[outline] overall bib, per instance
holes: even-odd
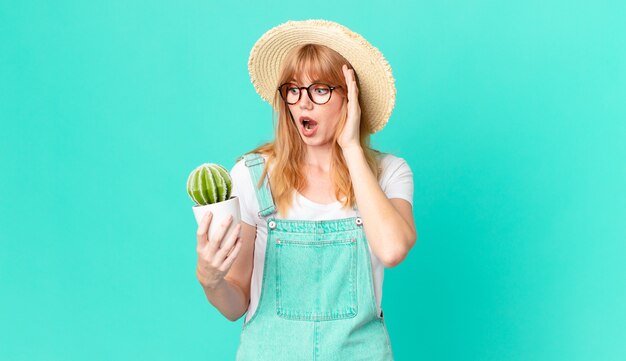
[[[244,155],[250,173],[260,208],[259,216],[266,221],[268,230],[262,286],[258,307],[250,320],[243,325],[236,357],[237,361],[288,361],[301,360],[327,361],[331,360],[344,361],[358,360],[391,361],[393,357],[389,338],[383,316],[377,315],[369,249],[360,217],[355,217],[323,221],[274,219],[276,211],[267,177],[263,181],[263,185],[259,190],[256,186],[264,167],[264,158],[259,154]]]

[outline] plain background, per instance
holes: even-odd
[[[248,2],[99,0],[95,1],[2,1],[0,10],[0,360],[233,360],[243,319],[231,323],[207,302],[195,275],[196,225],[184,184],[190,171],[203,162],[221,163],[230,169],[239,155],[272,138],[271,108],[253,90],[247,71],[248,54],[255,41],[269,28],[289,20],[324,18],[342,23],[365,37],[385,54],[396,78],[397,104],[387,127],[373,138],[374,147],[407,159],[414,173],[414,212],[419,241],[402,264],[385,272],[383,305],[396,360],[622,360],[626,352],[626,145],[626,7],[623,1],[547,1],[327,2]]]

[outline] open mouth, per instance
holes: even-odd
[[[309,118],[303,117],[301,119],[301,123],[306,130],[311,130],[317,127],[317,123],[316,121]]]
[[[308,120],[306,119],[302,121],[302,125],[306,130],[310,130],[316,127],[317,127],[317,122],[314,120]]]
[[[300,116],[300,124],[302,124],[302,135],[307,136],[305,137],[310,137],[314,136],[317,131],[317,122],[314,120],[310,118],[302,116],[301,118]]]

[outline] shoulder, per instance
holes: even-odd
[[[250,172],[250,167],[246,164],[246,160],[243,155],[236,160],[235,165],[231,168],[230,173],[233,182],[238,183],[239,187],[244,189],[250,187],[250,191],[254,191],[252,187],[252,176]],[[268,155],[261,154],[266,163],[268,159]]]
[[[231,194],[239,197],[241,216],[241,220],[246,223],[252,225],[256,224],[258,220],[257,216],[259,209],[256,199],[256,195],[250,172],[250,168],[246,165],[246,159],[240,156],[230,171],[233,186]]]
[[[403,158],[397,156],[390,153],[384,153],[382,152],[378,154],[379,160],[379,165],[382,171],[382,174],[387,174],[392,173],[398,170],[403,168],[410,171],[410,168],[407,161]]]
[[[248,154],[245,154],[237,158],[236,162],[231,171],[234,172],[242,172],[244,169],[247,173],[248,169],[247,171],[248,166],[246,164],[246,159],[243,157]],[[266,154],[258,153],[256,154],[260,154],[264,159],[266,163],[267,161],[269,156]]]
[[[407,200],[412,206],[413,202],[413,174],[406,160],[397,156],[389,154],[382,154],[380,161],[380,165],[382,169],[379,182],[383,191],[384,191],[388,198],[399,198]]]
[[[231,177],[236,178],[234,177],[239,177],[245,172],[247,172],[247,167],[245,163],[245,159],[242,157],[240,157],[230,171]]]

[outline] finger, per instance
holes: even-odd
[[[358,95],[358,86],[357,86],[355,74],[353,69],[351,70],[352,78],[352,83],[355,96]]]
[[[350,75],[350,82],[353,89],[353,90],[357,91],[358,90],[356,82],[356,78],[354,69],[350,69],[349,71]]]
[[[222,244],[220,248],[217,252],[215,257],[221,262],[225,259],[240,235],[241,224],[237,224],[228,238],[222,242]]]
[[[219,228],[213,236],[213,239],[209,239],[208,247],[210,254],[215,254],[221,246],[222,240],[232,221],[232,215],[229,215],[222,220],[218,226]]]
[[[348,101],[353,101],[354,103],[356,99],[355,99],[358,95],[358,89],[356,83],[354,69],[349,69],[345,63],[342,67],[347,87],[348,93]]]
[[[350,83],[350,70],[346,64],[345,63],[342,67],[342,71],[347,85],[351,84]]]
[[[348,102],[351,102],[353,98],[352,95],[353,91],[351,77],[350,70],[345,63],[342,67],[343,72],[345,80],[347,87],[347,96]]]
[[[345,76],[347,84],[351,84],[349,83],[354,80],[354,70],[348,67],[347,64],[344,64],[343,67],[344,76]]]
[[[197,230],[197,244],[198,248],[204,248],[208,242],[207,232],[213,216],[211,211],[208,211],[202,218]]]
[[[239,253],[242,246],[243,241],[242,241],[241,237],[238,237],[235,246],[219,268],[221,272],[225,272],[230,269],[230,268],[237,257]]]

